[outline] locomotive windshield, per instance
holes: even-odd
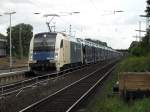
[[[34,51],[54,51],[55,49],[55,48],[56,35],[58,34],[55,33],[41,33],[43,34],[39,34],[35,35],[34,40]]]

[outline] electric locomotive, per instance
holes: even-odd
[[[52,32],[44,32],[42,33],[35,34],[35,35],[31,40],[30,44],[29,59],[29,65],[30,71],[37,71],[54,70],[59,71],[65,69],[83,64],[96,63],[103,60],[107,60],[119,57],[122,54],[116,51],[111,48],[104,46],[82,39],[78,38],[74,38],[65,34],[66,33]]]
[[[82,64],[82,52],[81,52],[82,47],[80,42],[75,38],[68,37],[67,35],[63,33],[49,32],[45,32],[43,33],[39,33],[34,36],[31,40],[30,44],[29,59],[29,67],[31,71],[36,70],[44,71],[45,70],[55,70],[59,71],[62,69],[68,68],[68,67],[77,65]]]

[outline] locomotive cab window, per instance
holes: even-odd
[[[61,48],[63,48],[63,40],[61,40],[60,47]]]
[[[46,52],[44,51],[54,51],[55,49],[56,35],[58,34],[54,33],[43,33],[39,34],[36,34],[34,38],[34,51],[38,52],[37,51],[39,52],[40,51]]]

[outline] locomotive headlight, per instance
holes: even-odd
[[[57,60],[58,56],[58,53],[55,53],[55,57]]]
[[[33,60],[29,61],[29,63],[37,63],[37,61],[36,60]]]
[[[33,58],[33,56],[31,54],[29,57],[30,62]]]

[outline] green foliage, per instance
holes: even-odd
[[[131,54],[137,56],[141,56],[142,55],[142,51],[141,47],[137,46],[135,47],[134,47],[129,50]]]
[[[147,6],[145,11],[147,15],[150,15],[150,0],[147,0]]]
[[[33,27],[31,25],[22,23],[23,24],[19,24],[13,27],[12,28],[12,52],[13,56],[19,57],[21,52],[20,47],[19,40],[20,32],[21,34],[21,40],[23,41],[21,41],[23,49],[22,48],[23,52],[22,50],[23,54],[23,56],[28,56],[29,48],[30,41],[33,35],[33,31],[32,33]],[[7,54],[9,51],[9,40],[10,30],[8,27],[7,32],[8,36],[7,37],[8,41],[7,50]]]
[[[129,49],[129,51],[132,55],[137,56],[143,56],[147,55],[150,51],[150,49],[147,47],[141,46],[143,45],[140,45],[136,46],[132,48]]]
[[[136,45],[134,40],[134,42],[132,42],[132,44],[130,46],[129,50],[132,55],[138,56],[142,56],[146,55],[150,53],[150,27],[149,27],[146,32],[146,35],[143,37],[141,42],[136,42]],[[150,16],[150,0],[147,0],[147,6],[145,11],[147,16]]]
[[[149,41],[149,37],[147,34],[142,40],[141,42],[137,42],[133,41],[130,46],[129,50],[130,54],[134,55],[135,56],[144,56],[150,53],[150,46]]]
[[[124,102],[119,98],[115,96],[113,97],[107,98],[104,100],[97,100],[97,103],[92,107],[94,108],[89,109],[89,111],[87,112],[150,112],[150,98],[141,99],[141,100],[134,101],[130,104],[129,104],[126,102]]]
[[[137,57],[135,56],[129,57],[124,60],[121,62],[119,67],[118,68],[119,73],[120,72],[124,71],[129,72],[141,72],[150,71],[150,55],[148,55],[146,56]]]
[[[118,96],[108,96],[112,91],[113,86],[116,82],[118,79],[118,73],[121,71],[132,71],[132,69],[138,71],[146,66],[149,68],[150,68],[150,59],[150,55],[146,57],[131,57],[127,58],[119,63],[117,66],[117,68],[113,74],[114,74],[110,79],[106,81],[104,88],[103,86],[103,91],[100,91],[99,97],[98,94],[88,106],[87,108],[87,112],[150,112],[150,98],[139,99],[128,102],[124,102],[122,98]],[[149,65],[147,65],[148,63]]]

